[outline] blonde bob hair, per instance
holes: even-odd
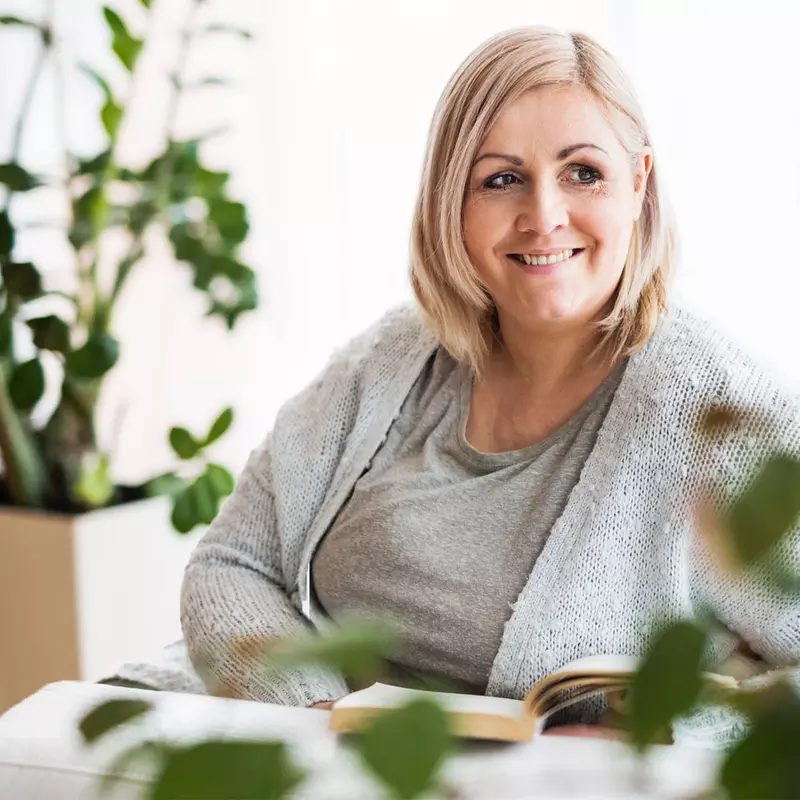
[[[486,135],[504,108],[526,91],[542,87],[581,86],[597,98],[634,168],[642,148],[651,145],[644,118],[629,81],[612,56],[588,35],[531,26],[504,32],[484,42],[467,58],[451,78],[439,100],[432,120],[411,234],[411,284],[426,319],[450,354],[480,375],[496,331],[496,309],[468,257],[463,236],[463,208],[472,163]],[[676,255],[676,234],[654,165],[649,176],[639,220],[634,223],[629,249],[609,315],[597,322],[600,338],[594,353],[613,360],[636,351],[648,341],[666,304],[668,278]]]

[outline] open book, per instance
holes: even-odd
[[[476,695],[439,692],[411,689],[378,683],[346,696],[334,703],[331,714],[330,729],[341,734],[362,731],[380,713],[419,698],[433,699],[443,707],[450,717],[454,734],[466,738],[512,741],[527,741],[541,731],[547,718],[558,711],[594,695],[603,694],[614,696],[628,688],[637,669],[638,658],[626,656],[589,656],[570,663],[536,683],[523,700]],[[705,678],[709,683],[724,688],[734,689],[739,684],[735,677],[705,672]]]

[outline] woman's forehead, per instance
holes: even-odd
[[[545,87],[526,91],[503,109],[485,137],[480,152],[502,146],[533,151],[540,151],[555,158],[560,151],[577,142],[589,142],[609,152],[610,148],[619,147],[618,138],[609,121],[604,109],[593,95],[581,87],[569,86],[565,87]]]

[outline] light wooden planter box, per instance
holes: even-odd
[[[180,637],[179,596],[184,567],[202,531],[197,529],[189,536],[179,536],[169,524],[170,500],[160,497],[72,517],[17,509],[0,508],[0,713],[49,682],[64,680],[99,680],[110,676],[122,662],[143,660]]]

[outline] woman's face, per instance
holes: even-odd
[[[530,90],[503,111],[480,148],[472,168],[466,194],[463,225],[466,249],[479,277],[497,305],[501,328],[506,324],[530,330],[573,328],[598,318],[610,300],[618,284],[626,258],[634,221],[639,217],[652,158],[649,147],[633,163],[603,115],[600,104],[580,86]],[[550,256],[541,265],[542,257],[525,264],[526,256]]]

